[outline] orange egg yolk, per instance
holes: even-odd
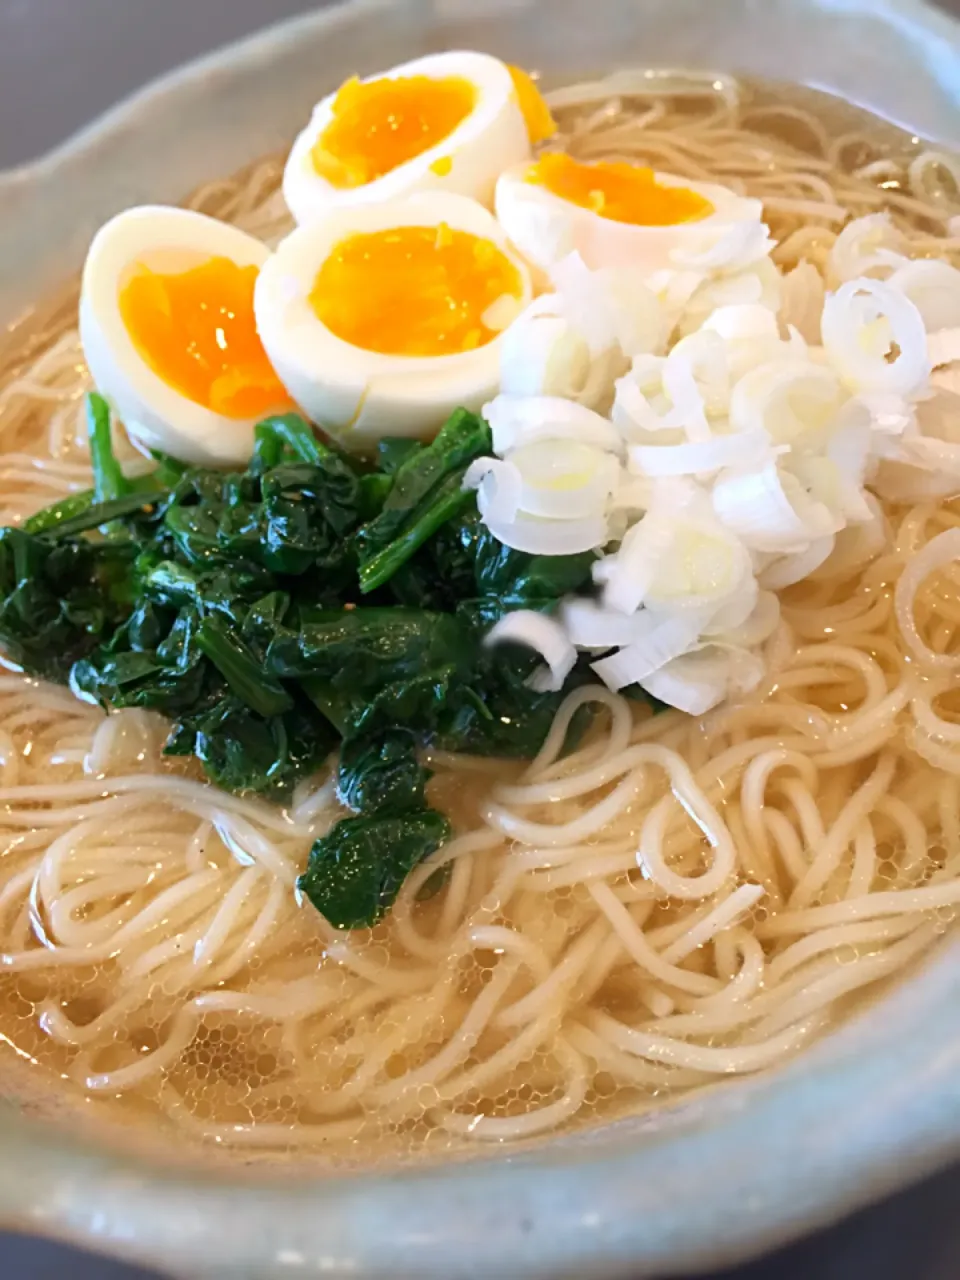
[[[316,315],[331,332],[351,345],[378,353],[408,356],[438,356],[460,353],[484,346],[497,336],[500,326],[490,327],[488,309],[505,295],[519,300],[523,285],[517,268],[492,241],[441,224],[437,226],[409,226],[352,235],[338,243],[317,274],[309,301]]]
[[[477,93],[473,84],[462,77],[434,78],[419,76],[384,78],[363,82],[354,77],[343,85],[333,101],[333,118],[311,150],[315,171],[337,188],[355,188],[376,180],[446,139],[476,106]]]
[[[538,143],[552,136],[557,131],[557,124],[531,76],[521,68],[514,66],[508,66],[520,109],[526,123],[531,143]]]
[[[528,171],[527,181],[544,187],[562,199],[613,221],[644,226],[666,226],[699,220],[711,214],[714,208],[710,201],[691,189],[660,185],[651,169],[618,162],[582,163],[563,153],[550,153],[541,157]]]
[[[186,398],[225,417],[240,419],[259,416],[291,402],[265,354],[256,330],[252,298],[259,269],[253,266],[241,267],[225,257],[216,257],[179,273],[160,273],[139,264],[119,293],[121,318],[140,356],[162,380]]]

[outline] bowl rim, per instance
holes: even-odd
[[[0,188],[40,181],[64,165],[73,164],[89,150],[97,149],[128,128],[140,114],[150,110],[155,103],[187,87],[195,87],[209,72],[228,70],[241,74],[260,64],[265,64],[304,37],[344,21],[354,22],[400,4],[408,8],[442,12],[447,5],[463,5],[465,0],[321,0],[322,7],[271,23],[161,73],[94,116],[38,156],[12,166],[0,167]],[[811,0],[812,7],[839,12],[867,12],[902,32],[910,43],[920,42],[932,60],[946,52],[955,56],[960,38],[960,18],[938,8],[929,0]],[[528,6],[534,0],[487,0],[487,8]]]
[[[192,1275],[249,1276],[297,1271],[337,1276],[536,1277],[670,1273],[734,1261],[822,1224],[942,1165],[960,1150],[960,943],[942,944],[921,975],[772,1075],[752,1078],[642,1120],[521,1152],[380,1173],[299,1176],[295,1187],[249,1170],[181,1172],[151,1162],[149,1157],[91,1146],[50,1122],[29,1119],[8,1108],[0,1115],[0,1138],[11,1157],[0,1164],[0,1221],[162,1266],[189,1268]],[[283,21],[178,67],[112,107],[42,157],[0,173],[0,192],[45,184],[64,169],[78,166],[166,99],[197,88],[212,71],[243,77],[338,23],[373,19],[393,0],[340,0],[325,9]],[[949,59],[960,79],[960,22],[919,0],[810,0],[819,9],[881,17],[932,59]],[[717,1195],[691,1205],[683,1190],[710,1175]],[[429,14],[450,0],[403,0]],[[877,1109],[888,1111],[890,1122],[878,1130]],[[458,1249],[468,1262],[452,1266]]]

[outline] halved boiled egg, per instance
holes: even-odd
[[[496,185],[495,205],[497,216],[513,244],[533,263],[547,270],[575,250],[591,269],[636,265],[652,273],[665,268],[700,265],[696,260],[710,254],[722,241],[729,240],[731,251],[741,252],[741,231],[753,228],[763,237],[762,202],[741,197],[721,185],[692,181],[624,162],[585,163],[561,152],[549,152],[532,164],[520,164],[502,173]]]
[[[418,191],[434,189],[468,195],[490,206],[497,177],[503,169],[531,157],[531,144],[551,135],[556,126],[529,76],[489,55],[473,52],[449,52],[423,57],[366,80],[352,79],[316,105],[310,122],[295,141],[284,172],[283,195],[297,223],[314,220],[331,208],[396,198]]]
[[[261,272],[255,291],[256,324],[267,354],[291,395],[318,424],[351,448],[361,451],[383,436],[431,437],[457,405],[478,410],[498,389],[501,334],[531,300],[529,270],[511,249],[495,218],[474,200],[448,193],[433,193],[395,202],[335,210],[319,221],[299,228],[283,241]]]
[[[255,281],[271,253],[263,243],[233,227],[195,212],[169,207],[144,206],[127,210],[106,223],[93,239],[84,267],[80,303],[80,331],[86,361],[98,389],[111,402],[131,437],[143,446],[163,450],[183,461],[217,465],[244,463],[252,453],[254,424],[270,413],[290,407],[291,401],[268,359],[256,331],[253,303]]]

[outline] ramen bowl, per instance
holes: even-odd
[[[1,1110],[0,1219],[4,1225],[83,1243],[178,1275],[194,1277],[501,1277],[662,1276],[733,1262],[818,1226],[943,1164],[960,1150],[960,971],[955,944],[947,937],[927,964],[831,1036],[780,1070],[697,1095],[690,1101],[519,1151],[493,1145],[471,1160],[334,1174],[298,1161],[288,1167],[200,1162],[160,1145],[97,1130],[97,1115],[78,1118],[41,1098],[6,1101]],[[875,0],[498,0],[354,0],[266,32],[177,72],[124,104],[43,160],[0,177],[0,322],[7,324],[77,271],[93,232],[106,218],[135,202],[176,201],[198,185],[288,144],[316,99],[342,79],[344,67],[363,73],[437,50],[476,47],[563,81],[628,65],[733,73],[818,87],[947,147],[960,143],[960,26],[921,5]]]

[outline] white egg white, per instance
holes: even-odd
[[[760,200],[741,197],[723,186],[657,173],[656,180],[661,186],[680,187],[695,192],[710,202],[714,210],[701,220],[658,226],[645,226],[617,221],[565,200],[541,185],[526,180],[529,166],[522,163],[500,174],[496,187],[495,212],[511,242],[535,265],[547,271],[575,250],[590,269],[638,267],[651,274],[662,269],[682,266],[684,257],[706,254],[736,227],[762,224],[763,210]]]
[[[299,228],[283,241],[260,273],[255,292],[255,310],[259,335],[272,364],[293,398],[320,427],[338,437],[346,447],[361,451],[384,436],[431,437],[457,406],[477,410],[497,391],[502,334],[475,350],[450,355],[415,357],[374,352],[350,344],[331,332],[318,318],[309,300],[318,272],[337,244],[351,235],[409,226],[448,226],[492,241],[517,268],[523,289],[514,309],[518,315],[531,299],[529,270],[511,249],[494,217],[475,201],[449,192],[415,195],[402,201],[335,210],[319,222]]]
[[[236,228],[196,212],[163,206],[142,206],[126,210],[101,226],[90,247],[83,270],[80,305],[80,333],[86,361],[95,384],[113,407],[132,439],[146,449],[157,448],[183,461],[211,465],[245,463],[252,453],[256,420],[225,417],[181,394],[153,371],[138,352],[120,313],[119,296],[132,270],[141,265],[162,272],[185,271],[215,257],[224,257],[243,267],[263,267],[271,253],[263,243]]]
[[[506,168],[531,157],[531,148],[527,129],[508,66],[488,54],[473,52],[446,52],[426,56],[398,66],[367,80],[420,76],[435,79],[458,77],[471,82],[478,95],[473,110],[446,138],[380,177],[358,187],[338,188],[317,172],[310,152],[333,119],[334,92],[318,103],[309,123],[294,142],[283,176],[283,195],[295,220],[303,225],[336,208],[400,198],[418,191],[444,191],[469,196],[491,207],[497,176]]]

